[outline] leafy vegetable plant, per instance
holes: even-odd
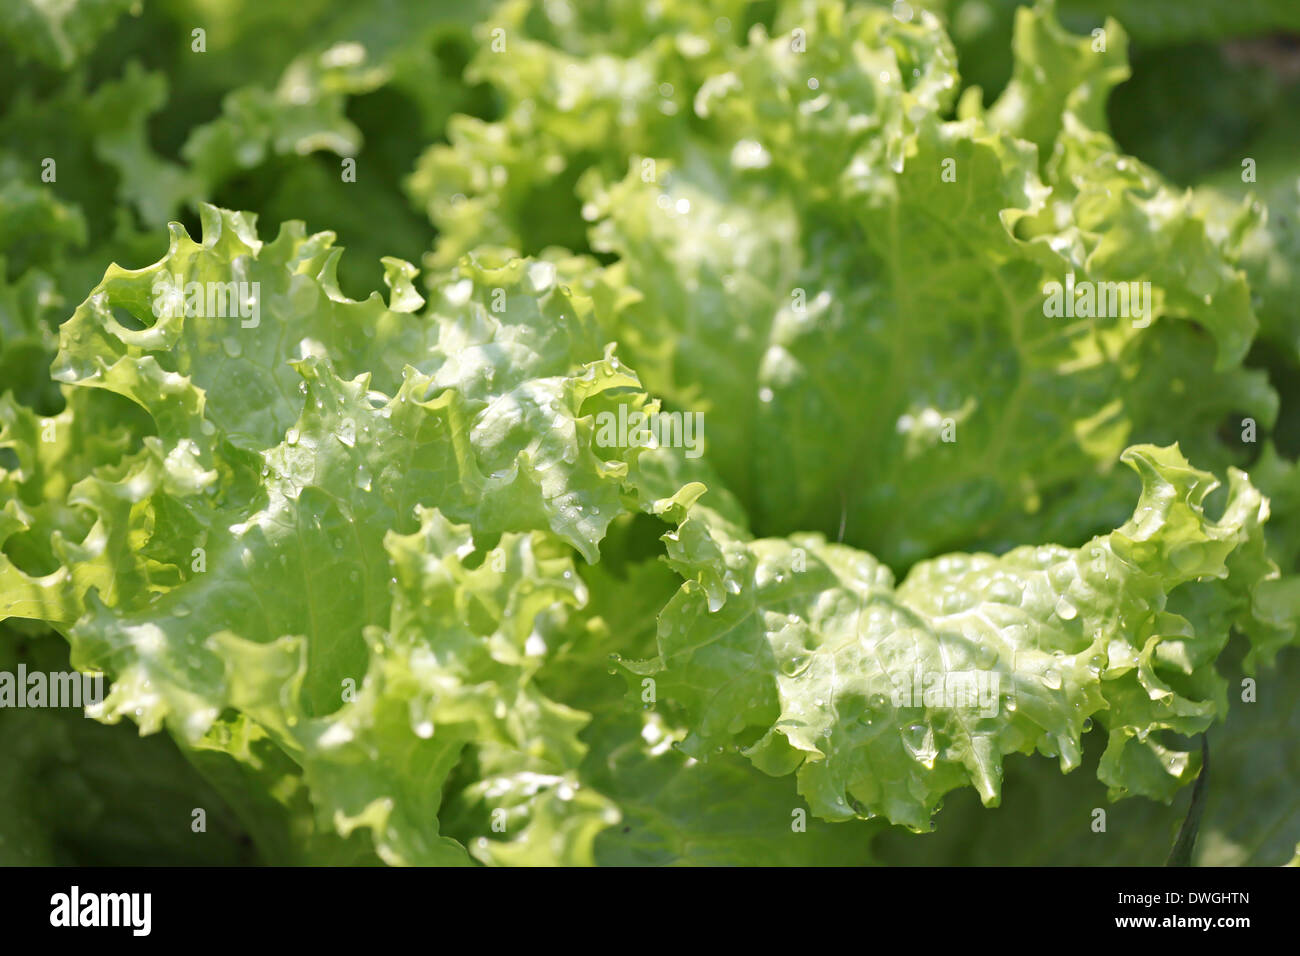
[[[141,14],[120,3],[5,1],[0,32],[34,62],[6,66],[0,117],[0,655],[4,668],[105,674],[106,694],[85,710],[107,729],[51,711],[1,710],[0,861],[506,864],[1163,863],[1202,765],[1202,738],[1216,757],[1195,862],[1284,863],[1300,841],[1296,795],[1300,482],[1295,466],[1300,334],[1294,84],[1240,51],[1241,38],[1297,28],[1288,6],[1260,4],[1244,26],[1220,3],[1193,24],[1132,3],[625,3],[170,3]],[[1232,41],[1214,67],[1227,85],[1274,72],[1249,131],[1233,125],[1234,102],[1202,117],[1168,108],[1148,125],[1224,124],[1237,133],[1180,158],[1178,182],[1117,144],[1111,128],[1135,129],[1132,150],[1158,158],[1169,144],[1134,122],[1181,44]],[[165,785],[173,795],[156,821],[114,811]],[[99,825],[70,828],[67,807],[93,804]]]

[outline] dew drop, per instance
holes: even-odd
[[[928,767],[932,766],[937,753],[929,733],[929,729],[925,724],[917,722],[908,725],[902,732],[902,738],[905,747],[914,758],[920,761]]]

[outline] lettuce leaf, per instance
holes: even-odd
[[[91,514],[52,539],[58,569],[40,576],[7,559],[0,567],[6,613],[46,620],[67,630],[78,668],[104,668],[115,680],[97,715],[112,722],[129,715],[147,732],[167,724],[186,745],[216,750],[212,733],[229,707],[253,720],[301,767],[319,814],[344,835],[369,826],[377,852],[390,863],[467,861],[464,849],[436,835],[439,785],[469,742],[496,747],[506,778],[523,780],[526,810],[550,821],[571,812],[604,821],[607,807],[552,795],[582,756],[576,735],[585,718],[531,689],[531,619],[550,603],[579,600],[567,544],[594,562],[608,523],[624,508],[625,482],[639,450],[598,449],[584,404],[638,385],[593,335],[589,304],[561,289],[545,263],[465,261],[421,317],[409,265],[390,262],[391,299],[345,300],[334,287],[332,238],[289,223],[273,244],[258,240],[253,218],[206,207],[201,243],[175,227],[168,256],[151,268],[129,271],[114,267],[63,329],[55,376],[80,392],[99,388],[130,400],[148,413],[155,429],[63,491],[67,504],[33,512],[11,501],[4,539],[23,529],[50,532],[61,514]],[[257,324],[150,307],[171,294],[155,282],[169,276],[208,283],[249,282],[265,314]],[[8,479],[58,500],[39,459]],[[62,424],[72,449],[78,447],[71,411]],[[12,435],[21,452],[43,446]],[[549,781],[541,794],[526,783],[537,776]],[[436,652],[421,637],[440,634]],[[492,310],[500,292],[507,310]]]
[[[452,127],[450,145],[432,147],[407,185],[443,233],[429,264],[448,264],[477,236],[537,254],[553,243],[580,244],[562,225],[579,210],[538,205],[575,179],[592,249],[617,261],[573,275],[601,302],[604,326],[651,391],[674,408],[703,411],[708,423],[709,459],[762,535],[814,529],[870,550],[898,569],[955,548],[998,548],[1045,539],[1078,544],[1124,520],[1129,489],[1113,464],[1129,443],[1180,441],[1193,458],[1217,469],[1245,465],[1249,450],[1218,436],[1225,415],[1237,412],[1271,428],[1277,402],[1264,374],[1241,366],[1257,326],[1245,281],[1192,202],[1118,149],[1105,132],[1105,95],[1126,75],[1124,30],[1112,23],[1105,53],[1059,28],[1048,5],[1021,11],[1017,19],[1016,79],[987,113],[963,99],[952,46],[934,16],[815,4],[781,8],[770,31],[756,24],[744,45],[682,39],[593,52],[529,37],[510,58],[483,50],[477,68],[508,97],[503,119]],[[1043,290],[1071,275],[1084,282],[1150,283],[1149,328],[1121,317],[1051,318]],[[1150,383],[1168,381],[1188,393],[1192,372],[1215,377],[1196,400],[1154,410]],[[606,85],[582,81],[587,71],[609,78]],[[645,76],[669,77],[647,94]]]
[[[1025,546],[1002,555],[950,555],[915,566],[900,584],[872,557],[812,536],[750,541],[705,510],[688,511],[668,540],[669,560],[688,581],[661,614],[656,659],[627,665],[634,674],[653,676],[661,693],[690,716],[684,751],[700,758],[720,748],[739,748],[768,774],[798,773],[801,793],[822,818],[879,817],[923,831],[946,791],[970,784],[990,807],[1000,801],[1003,755],[1034,750],[1058,757],[1065,773],[1080,763],[1080,736],[1095,716],[1107,727],[1110,743],[1098,773],[1115,794],[1130,792],[1166,799],[1197,773],[1197,755],[1163,746],[1158,732],[1199,733],[1225,708],[1225,683],[1207,666],[1224,646],[1227,629],[1199,630],[1168,601],[1172,593],[1201,589],[1197,615],[1208,615],[1205,605],[1232,601],[1225,578],[1229,556],[1258,542],[1266,505],[1242,473],[1236,472],[1222,519],[1210,521],[1202,502],[1217,482],[1189,466],[1176,449],[1136,446],[1124,455],[1143,480],[1143,493],[1129,523],[1076,549]]]
[[[0,66],[0,257],[0,658],[106,672],[112,690],[88,713],[107,724],[0,712],[13,775],[0,787],[0,859],[46,862],[264,862],[284,864],[689,865],[1048,862],[1161,862],[1208,735],[1216,772],[1251,784],[1212,791],[1198,862],[1283,863],[1296,847],[1286,697],[1300,606],[1300,487],[1295,464],[1295,172],[1285,131],[1260,139],[1258,189],[1230,169],[1189,191],[1115,142],[1112,91],[1129,76],[1128,34],[1148,43],[1238,34],[1213,4],[1185,28],[1130,4],[712,3],[345,4],[173,3],[119,21],[115,5],[10,6],[0,34],[40,14],[31,54],[54,69]],[[687,449],[610,437],[611,416],[702,413],[703,445]],[[1052,282],[1143,289],[1141,314],[1053,314]],[[110,805],[174,778],[157,820]],[[1079,845],[1093,809],[1111,807],[1112,840]],[[172,824],[201,803],[215,818],[207,842]],[[1288,14],[1263,2],[1242,21],[1277,29]],[[1006,840],[1008,815],[1035,821],[1034,840]],[[207,29],[207,52],[188,49],[194,22]],[[1258,118],[1289,100],[1273,89]]]

